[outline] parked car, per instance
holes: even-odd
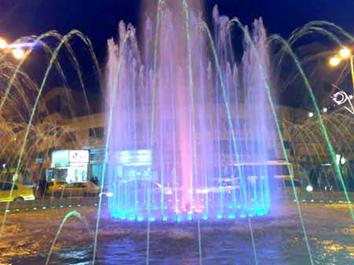
[[[33,189],[18,183],[4,182],[0,182],[0,202],[22,201],[27,201],[34,200],[35,198],[33,191]],[[11,191],[13,185],[13,190],[11,194]]]
[[[54,183],[53,188],[48,188],[49,192],[47,193],[51,194],[56,197],[67,197],[88,196],[98,196],[100,191],[100,187],[89,181],[87,182],[66,183],[64,184],[55,184]]]
[[[53,181],[49,181],[47,184],[46,193],[46,195],[53,196],[55,192],[62,189],[62,187],[63,189],[66,183],[67,185],[67,182],[60,181],[54,180]]]

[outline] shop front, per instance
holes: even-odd
[[[54,180],[62,182],[70,183],[79,182],[84,182],[88,181],[89,150],[54,150],[51,155],[51,168],[47,170],[47,180]]]

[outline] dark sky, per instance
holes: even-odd
[[[106,43],[108,38],[117,37],[117,25],[120,20],[130,22],[137,26],[139,31],[140,20],[142,16],[141,1],[158,1],[156,0],[0,0],[0,35],[12,41],[19,37],[33,34],[37,35],[54,29],[64,34],[73,29],[79,29],[91,39],[95,50],[102,67],[106,59]],[[287,38],[293,30],[312,20],[326,20],[332,22],[354,35],[354,0],[205,0],[206,6],[206,16],[210,19],[213,7],[216,3],[219,7],[220,13],[232,17],[237,16],[245,24],[251,24],[254,19],[262,16],[266,27],[269,33],[278,33]],[[93,94],[97,94],[99,87],[97,75],[92,67],[91,61],[85,59],[80,62],[88,89]],[[289,87],[280,94],[280,102],[295,106],[303,105],[303,92],[296,87]],[[36,64],[31,63],[28,69],[35,79],[41,80],[44,67],[46,63],[40,55],[34,60]],[[66,76],[70,81],[70,87],[74,89],[80,86],[74,71],[66,71]],[[53,80],[48,86],[61,86],[56,80],[62,80],[53,76]],[[62,63],[66,67],[70,63]],[[318,87],[319,91],[322,91],[322,87]]]
[[[43,33],[54,28],[64,34],[73,28],[78,29],[89,36],[101,61],[104,60],[106,39],[115,35],[118,21],[123,19],[139,26],[140,8],[140,0],[0,0],[0,34],[11,40],[26,35]],[[297,27],[311,20],[327,20],[335,23],[354,35],[354,0],[205,0],[207,12],[210,15],[213,5],[219,4],[220,13],[230,16],[238,16],[244,23],[249,24],[254,18],[262,16],[269,32],[274,33],[279,33],[285,37]]]

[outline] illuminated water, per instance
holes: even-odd
[[[273,176],[266,164],[270,160],[278,158],[274,121],[266,91],[268,79],[268,55],[265,30],[261,20],[256,20],[250,33],[245,30],[243,55],[240,63],[236,63],[232,45],[228,18],[220,16],[216,9],[214,13],[215,43],[211,43],[202,27],[203,21],[196,6],[188,6],[184,0],[178,4],[161,5],[154,22],[148,18],[145,22],[142,43],[138,45],[134,28],[123,23],[119,24],[119,39],[116,44],[112,39],[108,43],[109,56],[107,66],[106,84],[108,92],[108,137],[107,148],[108,152],[107,187],[113,195],[110,199],[109,206],[113,217],[135,221],[149,220],[178,221],[197,219],[228,219],[267,214],[270,203],[270,180]],[[212,55],[211,48],[217,55],[217,59]]]
[[[256,218],[252,220],[259,264],[263,265],[276,264],[289,265],[310,264],[298,218],[294,205],[289,205],[276,213],[272,212],[269,216]],[[304,205],[303,210],[307,220],[308,235],[313,255],[314,264],[328,265],[337,264],[351,264],[354,258],[353,239],[353,226],[349,224],[350,218],[345,208],[333,206],[329,207],[322,205]],[[220,222],[201,222],[202,242],[202,264],[238,264],[243,265],[254,264],[254,255],[251,242],[247,219],[239,219],[234,221]],[[146,224],[118,222],[109,218],[103,218],[99,236],[96,264],[145,264],[146,252]],[[195,265],[199,264],[197,226],[196,221],[182,224],[169,224],[155,223],[151,225],[150,264],[184,264]],[[72,219],[70,223],[65,227],[54,248],[49,264],[91,264],[92,248],[92,237],[85,230],[80,220]],[[23,246],[19,240],[17,253],[13,253],[9,250],[7,256],[2,256],[1,262],[16,264],[43,264],[48,255],[48,243],[46,238],[40,239],[46,230],[48,234],[56,225],[49,226],[44,222],[38,225],[34,234],[19,228],[23,232],[22,238],[26,239],[27,244]],[[27,230],[33,230],[33,221],[36,217],[28,217]],[[44,213],[42,218],[52,218]],[[22,253],[21,249],[27,249],[28,253]],[[84,216],[88,216],[86,211],[82,210]]]
[[[327,36],[338,44],[342,41],[339,36],[352,41],[352,36],[333,24],[322,21],[314,21],[297,30],[288,41],[274,34],[266,41],[266,34],[261,20],[256,21],[251,29],[244,28],[237,18],[220,17],[215,10],[213,35],[211,39],[195,5],[188,6],[186,1],[175,1],[175,6],[162,4],[159,13],[146,20],[141,44],[137,45],[135,28],[121,24],[117,45],[110,41],[106,83],[108,88],[107,112],[108,130],[108,162],[106,187],[114,194],[109,200],[110,215],[129,221],[143,221],[134,224],[109,218],[101,220],[101,196],[89,231],[79,212],[69,211],[56,222],[57,212],[52,212],[44,219],[35,213],[35,221],[28,222],[29,216],[20,216],[15,224],[11,222],[13,211],[9,212],[16,204],[6,203],[0,229],[2,262],[17,264],[44,264],[46,260],[51,264],[94,264],[95,258],[98,264],[240,264],[351,264],[353,260],[353,214],[351,202],[339,167],[334,160],[336,152],[344,152],[342,146],[351,147],[352,118],[339,113],[322,114],[311,87],[311,75],[305,72],[299,59],[292,46],[297,39],[309,33],[317,32]],[[309,93],[316,119],[297,125],[304,130],[299,137],[311,133],[312,141],[300,140],[307,150],[320,160],[328,159],[338,175],[345,197],[346,208],[339,212],[325,212],[327,205],[319,205],[306,211],[300,199],[292,210],[284,209],[282,218],[264,217],[247,219],[247,216],[267,214],[270,206],[278,205],[269,197],[274,191],[266,162],[279,157],[275,143],[282,133],[279,126],[276,137],[273,122],[279,122],[270,110],[274,99],[266,93],[269,83],[267,43],[278,44],[283,48],[280,53],[288,54]],[[69,41],[76,36],[87,46],[96,67],[97,63],[90,41],[80,32],[74,30],[63,36],[54,31],[24,39],[30,41],[35,40],[50,58],[42,79],[37,86],[23,71],[22,66],[26,59],[10,66],[11,75],[0,76],[5,85],[1,101],[0,110],[9,133],[3,140],[6,144],[2,153],[6,154],[11,149],[17,172],[34,158],[28,154],[36,151],[34,147],[42,145],[43,135],[57,146],[63,145],[40,121],[42,95],[54,67],[62,80],[66,79],[57,57],[62,49],[68,51],[83,90],[85,90],[82,73]],[[242,30],[244,47],[243,55],[234,56],[230,32],[233,25]],[[324,151],[313,150],[312,142],[323,143]],[[13,119],[6,113],[8,108],[18,111],[18,117]],[[51,201],[46,208],[59,206],[61,202]],[[35,128],[43,133],[33,138],[32,132]],[[71,133],[70,129],[62,128],[61,136]],[[40,209],[35,202],[30,202],[35,212]],[[223,223],[209,222],[210,219],[224,219]],[[22,131],[13,130],[19,125],[13,120],[20,121]],[[23,102],[24,97],[27,112],[21,113]],[[47,125],[57,132],[57,123]],[[9,66],[8,61],[1,58],[0,63]],[[329,126],[329,119],[336,121],[335,126]],[[30,97],[26,95],[29,90],[36,93]],[[290,133],[296,131],[291,126],[286,129]],[[26,82],[19,82],[19,76],[25,77]],[[322,194],[325,199],[331,198],[331,194]],[[25,233],[17,227],[27,226]],[[291,143],[297,149],[298,140]],[[344,157],[352,153],[350,147]],[[296,199],[297,193],[293,188],[293,195]],[[192,221],[182,225],[177,222]],[[284,67],[280,58],[279,68]],[[72,223],[80,220],[80,226]]]

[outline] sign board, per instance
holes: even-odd
[[[87,164],[82,164],[84,165],[77,166],[73,166],[69,167],[67,173],[66,182],[70,183],[77,182],[86,182],[87,180]]]
[[[57,151],[53,151],[51,157],[51,167],[54,168],[61,168],[68,167],[69,165],[68,154],[68,150],[55,150]]]
[[[87,150],[57,150],[52,152],[52,160],[51,167],[54,168],[66,168],[70,166],[72,164],[87,164],[89,161],[89,151]]]
[[[151,165],[152,161],[152,154],[151,150],[146,149],[142,149],[140,150],[131,150],[121,151],[116,154],[116,159],[118,164],[124,166],[132,166],[132,165],[136,166]]]
[[[69,163],[88,163],[89,161],[89,151],[87,150],[70,150],[69,153]]]
[[[42,157],[36,157],[36,160],[35,160],[37,164],[42,164],[44,160]]]

